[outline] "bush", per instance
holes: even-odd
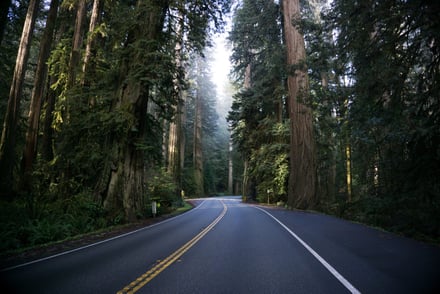
[[[149,179],[149,183],[147,189],[146,202],[146,207],[147,215],[150,215],[151,209],[151,202],[155,201],[159,204],[157,208],[157,215],[170,212],[176,204],[181,205],[181,199],[180,192],[175,184],[173,179],[170,174],[163,169],[157,169]]]
[[[22,197],[10,202],[4,202],[0,203],[0,250],[1,252],[34,246],[65,239],[80,234],[86,233],[106,227],[109,224],[106,219],[106,212],[100,205],[94,202],[91,194],[86,191],[65,199],[56,199],[42,198],[37,201],[30,196]]]

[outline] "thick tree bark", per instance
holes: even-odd
[[[168,143],[167,162],[168,162],[167,167],[167,171],[174,177],[178,171],[180,164],[179,158],[178,158],[180,154],[179,150],[178,129],[177,114],[174,119],[174,121],[171,121],[169,125]]]
[[[292,20],[299,17],[300,13],[300,9],[299,0],[283,0],[284,34],[287,51],[287,63],[290,73],[287,79],[289,99],[289,115],[291,127],[290,173],[289,178],[288,205],[292,207],[301,208],[308,208],[312,206],[316,203],[316,160],[312,118],[312,112],[308,104],[308,79],[305,65],[302,65],[305,60],[305,49],[304,38],[296,27],[292,24]]]
[[[174,119],[170,122],[168,144],[168,165],[167,169],[174,179],[176,186],[176,194],[178,197],[181,193],[182,185],[182,170],[181,164],[182,160],[181,157],[183,153],[180,149],[185,147],[181,143],[183,135],[183,110],[184,106],[182,89],[180,85],[180,79],[177,72],[174,81],[174,87],[177,103],[175,107],[175,114]],[[175,58],[175,63],[178,70],[182,65],[182,49],[183,37],[184,17],[181,13],[177,16],[178,20],[176,31]]]
[[[23,29],[17,56],[8,102],[2,133],[0,144],[0,190],[7,193],[11,191],[13,175],[12,175],[16,157],[15,151],[16,146],[17,126],[20,114],[20,103],[27,64],[31,43],[32,36],[40,0],[31,0],[28,9]]]
[[[245,155],[246,157],[244,160],[243,180],[242,187],[242,196],[244,202],[253,198],[252,187],[252,182],[251,178],[249,174],[249,155]],[[251,64],[248,64],[245,71],[244,83],[243,87],[245,88],[243,89],[250,89],[252,84],[251,75]]]
[[[37,67],[35,75],[34,86],[31,97],[30,108],[28,118],[28,127],[27,131],[24,151],[22,159],[22,169],[21,188],[27,191],[30,190],[30,177],[33,167],[33,163],[36,157],[38,133],[41,110],[42,100],[46,83],[48,66],[47,68],[47,61],[49,57],[52,44],[53,36],[58,9],[59,0],[52,0],[46,22],[46,27],[41,41],[40,50]]]
[[[82,47],[84,35],[84,31],[86,16],[86,0],[79,0],[77,4],[77,12],[75,22],[75,26],[72,45],[72,50],[69,63],[70,68],[69,69],[69,86],[73,85],[75,82],[76,74],[76,70],[80,62],[81,56],[80,51]]]
[[[202,141],[202,103],[201,98],[197,90],[195,105],[194,133],[193,160],[194,158],[194,174],[196,189],[196,197],[204,197],[204,189],[203,166]]]
[[[173,177],[180,195],[181,185],[181,177],[182,169],[181,165],[182,159],[181,160],[182,152],[182,143],[183,129],[182,122],[183,124],[182,115],[182,110],[183,105],[179,105],[176,109],[176,113],[174,121],[170,122],[169,131],[168,146],[168,150],[167,154],[168,158],[168,165],[167,170]]]
[[[108,183],[107,193],[104,202],[104,206],[113,213],[123,213],[125,221],[133,221],[137,218],[137,214],[141,212],[143,206],[144,188],[144,156],[143,151],[138,149],[134,143],[142,138],[145,131],[139,129],[137,133],[132,134],[129,139],[130,143],[117,142],[114,146],[116,150],[117,161],[115,166],[113,166]],[[147,97],[139,97],[139,105],[132,105],[140,111],[146,110]]]
[[[183,134],[182,121],[182,113],[181,113],[182,106],[179,105],[176,111],[178,112],[175,116],[174,121],[170,122],[169,128],[168,145],[168,153],[167,151],[168,161],[167,170],[169,174],[171,174],[176,185],[176,194],[178,197],[181,193],[182,187],[182,171],[183,169],[181,165],[182,159],[182,151],[181,149],[185,147],[182,144]]]
[[[146,115],[148,100],[149,87],[143,87],[136,81],[132,81],[122,88],[120,94],[120,99],[117,108],[128,107],[127,111],[136,118],[137,124],[133,126],[126,140],[111,143],[115,158],[111,170],[105,197],[103,203],[105,208],[114,214],[122,213],[125,221],[133,221],[137,218],[137,214],[142,210],[144,193],[144,154],[142,150],[137,147],[137,143],[141,143],[144,139],[146,127]]]
[[[144,182],[145,160],[144,151],[137,146],[144,142],[146,131],[146,116],[150,90],[148,84],[133,78],[127,78],[139,70],[139,64],[147,64],[155,61],[148,58],[158,49],[158,42],[150,42],[150,45],[143,48],[143,56],[139,56],[137,52],[130,52],[130,58],[124,59],[121,64],[120,83],[114,107],[120,111],[126,112],[127,116],[132,116],[136,123],[131,129],[126,138],[117,141],[113,140],[109,143],[114,149],[115,156],[112,160],[112,168],[109,176],[104,174],[104,179],[109,177],[108,184],[103,201],[104,207],[112,213],[117,215],[122,213],[126,221],[134,221],[144,206]],[[151,0],[138,2],[137,9],[138,21],[128,37],[129,42],[134,42],[139,38],[151,41],[157,40],[158,36],[162,29],[166,3]]]

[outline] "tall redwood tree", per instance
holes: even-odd
[[[13,171],[16,159],[16,139],[17,129],[20,113],[20,104],[28,59],[30,50],[32,37],[40,0],[31,0],[29,4],[20,42],[11,86],[5,118],[3,126],[0,144],[0,190],[7,193],[11,191],[12,186],[11,185],[13,178]]]
[[[308,104],[309,100],[308,89],[309,89],[307,71],[305,65],[305,48],[304,37],[292,21],[300,16],[300,7],[299,0],[283,0],[284,35],[285,39],[287,54],[287,63],[289,75],[287,80],[288,92],[288,110],[291,128],[290,157],[290,168],[288,198],[288,205],[297,208],[307,208],[313,206],[316,201],[316,164],[315,145],[313,132],[312,113],[311,109]]]

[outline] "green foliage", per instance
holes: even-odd
[[[106,219],[106,213],[102,206],[95,202],[91,194],[84,192],[67,199],[52,201],[53,196],[48,196],[44,198],[36,199],[31,195],[16,200],[12,202],[2,202],[0,206],[1,221],[0,234],[2,237],[0,248],[1,253],[10,250],[21,249],[32,246],[39,245],[64,239],[103,228],[109,225]],[[34,203],[32,209],[29,204],[30,200]]]
[[[300,18],[294,20],[305,35],[307,50],[307,64],[314,119],[314,129],[317,140],[319,199],[321,210],[411,235],[439,238],[440,166],[439,58],[438,7],[431,1],[365,1],[351,2],[337,0],[320,14],[315,13],[314,6],[303,3]],[[285,76],[283,49],[280,45],[280,14],[276,4],[265,1],[243,1],[236,11],[230,38],[234,45],[232,59],[236,79],[240,86],[250,65],[250,85],[236,94],[228,117],[233,133],[234,142],[242,156],[246,160],[261,201],[267,202],[267,190],[275,194],[276,174],[283,175],[283,145],[289,141],[273,139],[266,120],[278,117],[276,103],[283,100],[284,86],[281,82]],[[352,185],[347,184],[348,175]]]
[[[231,4],[229,0],[209,1],[104,1],[98,26],[87,35],[95,37],[90,56],[85,73],[82,55],[76,68],[72,68],[70,61],[75,20],[75,1],[63,1],[59,11],[53,45],[48,63],[49,70],[46,82],[49,97],[55,97],[55,108],[52,112],[53,118],[41,116],[39,136],[51,134],[47,142],[53,152],[53,159],[47,162],[42,159],[42,152],[38,148],[31,181],[32,190],[26,193],[16,190],[17,197],[10,202],[1,201],[1,250],[25,247],[61,239],[107,226],[121,223],[125,219],[123,207],[118,207],[119,211],[112,214],[103,208],[110,173],[118,167],[120,149],[130,147],[140,154],[138,164],[152,169],[152,175],[147,180],[148,192],[146,198],[159,197],[162,212],[181,204],[181,198],[171,176],[158,168],[162,163],[162,144],[164,120],[170,121],[175,113],[175,107],[179,101],[176,88],[186,88],[184,61],[180,65],[176,60],[176,41],[184,39],[182,51],[186,54],[196,51],[200,53],[209,42],[211,32],[222,30],[224,23],[224,14],[229,11]],[[27,5],[12,5],[10,18],[0,51],[0,97],[7,98],[19,40]],[[219,147],[222,143],[213,136],[206,136],[205,145],[210,156],[207,161],[211,175],[209,185],[211,190],[218,190],[225,171],[219,167],[225,156]],[[216,131],[216,116],[212,83],[207,82],[200,86],[204,92],[204,132],[209,135]],[[24,118],[18,125],[17,160],[22,152],[21,147],[26,127]],[[33,81],[34,57],[36,50],[33,51],[27,77],[29,86]],[[0,119],[5,115],[6,99],[0,99]],[[183,15],[183,38],[176,29],[181,19]],[[28,104],[22,102],[23,114],[28,114]],[[42,129],[45,118],[51,125],[50,129]],[[18,163],[12,178],[19,179]],[[43,18],[48,6],[41,5]],[[153,8],[157,13],[152,18],[144,16],[151,14]],[[36,24],[38,30],[42,29],[38,25],[46,23],[43,19]],[[208,73],[205,69],[200,78],[205,79]],[[35,38],[34,48],[38,48],[39,39]],[[83,54],[87,38],[84,33]],[[7,183],[15,189],[18,183]],[[42,32],[36,31],[37,38]],[[72,82],[72,72],[76,78]]]
[[[288,141],[289,135],[289,127],[288,123],[274,123],[269,118],[262,121],[268,129],[266,134],[266,138],[258,148],[252,151],[249,163],[251,176],[256,180],[257,199],[262,202],[267,202],[268,193],[270,198],[270,202],[286,201],[287,197],[287,188],[289,169],[288,153],[289,149]]]
[[[198,0],[190,0],[188,1],[176,1],[176,9],[181,9],[185,6],[185,14],[184,29],[187,33],[188,42],[184,44],[188,52],[195,51],[198,53],[202,53],[206,47],[210,47],[210,33],[221,31],[225,24],[224,15],[229,12],[233,1],[227,0],[204,1],[203,3]]]
[[[21,32],[27,11],[27,5],[19,3],[15,3],[10,7],[10,11],[8,14],[8,20],[6,24],[4,33],[0,48],[0,121],[3,122],[7,104],[15,64],[19,42],[20,42]]]
[[[286,147],[286,143],[281,146],[273,145],[267,145],[263,146],[251,156],[251,163],[253,167],[251,172],[257,182],[257,199],[261,202],[266,202],[267,194],[270,194],[270,202],[273,203],[279,201],[286,201],[287,195],[288,165],[287,155],[285,151]],[[283,149],[281,155],[279,148]]]
[[[211,195],[221,193],[227,191],[228,173],[228,151],[229,137],[226,130],[217,129],[214,133],[206,132],[207,139],[205,141],[205,148],[206,152],[204,165],[205,177],[204,183],[206,192]]]
[[[251,73],[253,77],[251,81],[259,81],[266,74],[268,79],[275,79],[280,75],[283,62],[284,51],[281,45],[281,22],[279,5],[269,1],[259,0],[255,1],[245,0],[235,13],[234,17],[232,30],[229,36],[229,40],[234,44],[231,60],[234,65],[234,74],[238,81],[243,82],[246,68],[249,64],[252,66]],[[261,64],[260,71],[254,68]]]
[[[250,185],[244,193],[248,196],[257,197],[261,201],[267,202],[267,191],[271,191],[271,201],[280,200],[285,200],[287,187],[288,149],[289,136],[288,125],[284,123],[286,115],[284,106],[285,92],[283,88],[285,52],[281,42],[282,23],[279,4],[268,1],[246,1],[237,9],[234,19],[233,27],[229,37],[234,46],[231,60],[234,65],[234,75],[237,83],[243,83],[246,74],[250,84],[245,89],[241,89],[234,97],[232,108],[227,117],[232,130],[232,136],[235,147],[241,154],[243,159],[247,161],[249,171],[247,180]]]
[[[177,206],[181,206],[182,202],[180,191],[177,191],[177,188],[173,178],[164,168],[155,170],[148,178],[147,181],[147,192],[146,199],[145,203],[147,203],[147,214],[151,211],[150,205],[152,201],[160,202],[160,207],[159,214],[169,212],[172,208]]]
[[[191,163],[187,163],[186,166],[187,166],[184,170],[182,178],[183,180],[182,187],[186,196],[191,197],[195,195],[196,187],[194,176],[193,166],[189,164]]]
[[[308,67],[315,104],[316,129],[319,139],[320,179],[330,179],[332,168],[336,171],[333,192],[325,201],[334,202],[328,208],[338,207],[340,215],[414,236],[436,238],[440,236],[438,229],[439,218],[438,210],[440,199],[438,179],[439,175],[439,113],[438,109],[439,53],[438,47],[440,36],[435,30],[438,26],[434,3],[421,1],[402,1],[358,2],[334,1],[331,9],[323,14],[323,23],[308,21],[301,24],[308,41]],[[353,203],[347,203],[345,146],[350,146],[351,151]],[[327,88],[322,88],[322,77],[327,77]]]

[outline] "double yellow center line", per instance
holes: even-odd
[[[194,245],[210,231],[225,215],[227,210],[227,206],[220,200],[223,206],[223,210],[221,214],[210,224],[202,231],[192,239],[185,244],[165,259],[158,263],[149,270],[143,274],[135,280],[121,290],[117,292],[117,294],[134,293],[136,292],[148,283],[159,274],[177,260]]]

